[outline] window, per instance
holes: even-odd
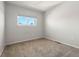
[[[17,23],[18,25],[22,25],[25,26],[23,25],[32,26],[36,26],[37,24],[37,19],[35,17],[31,17],[21,16],[17,16]]]

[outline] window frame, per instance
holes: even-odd
[[[17,17],[17,21],[16,21],[18,26],[36,26],[37,24],[37,19],[38,21],[37,17],[33,16],[29,16],[19,15]],[[19,16],[30,17],[36,18],[35,19],[35,25],[27,25],[29,24],[23,25],[18,23],[18,18]]]

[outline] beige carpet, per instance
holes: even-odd
[[[7,46],[6,47],[4,50],[3,54],[1,55],[4,57],[65,57],[63,56],[67,57],[65,56],[70,57],[72,56],[73,57],[77,57],[75,56],[79,57],[79,49],[74,48],[66,45],[57,43],[57,42],[46,39],[39,39],[35,40],[26,42],[19,43]]]

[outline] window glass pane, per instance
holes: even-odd
[[[34,17],[28,17],[22,16],[18,16],[17,19],[17,24],[20,25],[25,25],[32,26],[36,26],[37,22],[37,19]]]

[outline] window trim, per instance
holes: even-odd
[[[16,21],[18,26],[36,26],[37,24],[37,20],[38,20],[36,16],[30,16],[18,15],[17,18],[17,20]],[[18,24],[18,20],[17,22],[18,19],[18,16],[30,17],[32,17],[36,19],[36,25],[26,25]]]

